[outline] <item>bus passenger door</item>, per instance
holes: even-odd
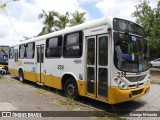
[[[108,81],[109,77],[108,70],[108,46],[109,48],[108,43],[108,35],[106,34],[102,35],[98,35],[97,38],[97,63],[96,67],[97,71],[97,97],[101,98],[102,99],[107,99],[108,97]]]
[[[15,49],[14,52],[14,75],[16,76],[20,75],[18,73],[18,49]]]
[[[88,37],[87,40],[87,87],[86,85],[87,89],[87,95],[96,97],[96,36],[91,36],[93,37]]]
[[[36,67],[37,73],[36,74],[37,82],[42,83],[44,82],[44,45],[39,45],[35,48],[37,48],[37,54]]]
[[[106,34],[102,35],[100,35],[89,37],[87,37],[87,87],[87,95],[94,97],[100,98],[101,99],[105,99],[105,101],[108,97],[108,62],[108,35]]]

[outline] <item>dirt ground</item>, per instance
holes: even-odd
[[[150,73],[150,77],[151,81],[156,82],[160,82],[160,71],[151,71]]]
[[[105,120],[119,120],[120,118],[115,117],[110,114],[108,114],[105,112],[99,112],[102,110],[99,110],[90,106],[91,105],[86,105],[77,101],[73,101],[72,99],[64,97],[61,93],[61,92],[51,88],[39,86],[31,82],[27,82],[23,83],[19,82],[16,78],[13,78],[9,76],[5,76],[0,78],[0,117],[1,115],[1,111],[42,111],[42,113],[46,111],[51,111],[51,113],[44,113],[44,116],[47,116],[47,114],[51,115],[55,115],[54,120],[56,118],[59,120],[76,120],[74,119],[78,120],[100,120],[98,119]],[[47,120],[51,118],[52,117],[45,117],[41,120]],[[84,116],[86,115],[88,116],[88,112],[90,112],[91,110],[91,113],[89,117],[88,117]],[[98,116],[104,116],[99,118]],[[5,117],[4,120],[8,120]],[[17,120],[17,118],[12,119]],[[71,116],[69,117],[65,117],[67,116]],[[76,117],[72,117],[72,116],[76,116]],[[40,120],[39,118],[37,119]]]
[[[47,88],[45,88],[29,82],[23,83],[19,82],[17,79],[13,78],[10,76],[5,76],[0,79],[0,111],[86,111],[86,113],[89,111],[97,111],[96,116],[101,116],[98,112],[99,110],[91,106],[99,106],[96,108],[101,108],[100,111],[102,110],[103,112],[103,106],[105,112],[114,106],[109,105],[94,101],[87,99],[84,100],[85,102],[74,101],[65,97],[55,89]],[[141,106],[139,110],[139,106],[144,103],[146,105],[142,105],[144,110],[151,108],[153,109],[155,107],[149,107],[152,106],[157,106],[157,104],[155,105],[146,104],[149,103],[153,103],[150,101],[156,101],[152,99],[155,98],[158,102],[158,100],[155,96],[151,97],[150,95],[155,95],[153,92],[157,93],[157,89],[159,89],[159,85],[155,84],[152,84],[152,93],[151,91],[149,95],[146,95],[147,98],[144,97],[137,100],[135,100],[121,104],[116,106],[118,109],[121,105],[120,109],[124,108],[125,110],[129,105],[129,110],[131,110],[130,106],[130,104],[135,103],[137,104],[133,105],[133,111],[140,110],[143,108]],[[98,119],[105,120],[117,120],[122,119],[118,117],[114,117],[115,114],[106,114],[106,112],[105,113],[105,117],[96,117],[93,115],[94,117],[55,117],[59,120],[74,120],[75,118],[79,120],[100,120]],[[160,71],[151,71],[151,81],[156,83],[160,83]],[[43,120],[53,119],[49,117],[42,119]],[[16,118],[12,120],[16,120],[18,118]],[[135,105],[137,107],[135,108],[134,108]],[[3,119],[6,120],[6,118]]]

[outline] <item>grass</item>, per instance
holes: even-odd
[[[94,116],[94,118],[93,116],[94,120],[100,120],[98,119],[105,120],[125,120],[121,118],[117,115],[119,114],[114,114],[108,113],[102,110],[95,108],[90,105],[87,105],[82,103],[78,101],[74,101],[73,98],[68,98],[64,100],[60,100],[59,102],[61,105],[65,105],[69,111],[82,111],[91,112],[90,114]]]
[[[2,77],[4,76],[0,75],[0,79],[4,78]]]
[[[151,71],[150,74],[154,76],[160,76],[160,72],[158,71]]]
[[[32,93],[38,96],[46,96],[45,91],[38,89],[37,89],[32,92]]]
[[[86,113],[89,111],[93,111],[93,113],[91,112],[93,114],[93,118],[96,120],[100,120],[98,119],[105,120],[123,120],[116,114],[111,114],[104,111],[100,109],[95,108],[90,105],[84,104],[79,101],[75,101],[71,98],[67,98],[62,96],[59,91],[60,90],[54,89],[53,89],[46,87],[38,87],[37,86],[38,85],[32,84],[24,84],[20,82],[17,80],[10,78],[6,78],[9,79],[11,81],[16,82],[20,84],[26,85],[32,87],[34,86],[34,88],[36,87],[37,88],[32,91],[32,95],[33,94],[40,97],[49,97],[49,96],[51,97],[51,101],[48,102],[53,103],[53,105],[59,106],[63,106],[63,107],[67,108],[68,111],[86,111]],[[52,99],[52,95],[54,96]],[[2,77],[3,79],[3,76]],[[97,117],[94,117],[95,116]]]

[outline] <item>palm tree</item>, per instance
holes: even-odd
[[[55,16],[59,19],[57,20],[55,20],[55,27],[56,25],[55,30],[57,31],[63,29],[65,29],[66,28],[68,23],[69,23],[69,14],[67,11],[65,15],[57,14],[57,16]]]
[[[39,14],[38,18],[40,19],[44,19],[43,23],[44,25],[43,29],[42,30],[38,35],[43,35],[54,31],[53,30],[52,28],[55,26],[55,16],[59,15],[58,14],[57,12],[53,11],[49,11],[48,14],[42,9],[42,13],[40,14]]]
[[[48,34],[50,30],[45,26],[44,26],[41,31],[37,36],[39,36],[43,35]]]
[[[86,19],[85,19],[84,15],[87,14],[85,12],[81,12],[81,13],[77,11],[76,11],[70,15],[73,17],[70,21],[70,26],[73,26],[84,23]]]

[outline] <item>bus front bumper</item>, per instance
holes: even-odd
[[[137,88],[132,89],[122,90],[117,87],[109,87],[108,91],[109,93],[108,100],[109,104],[115,104],[131,100],[138,98],[148,93],[150,89],[150,83],[149,83],[144,86]]]

